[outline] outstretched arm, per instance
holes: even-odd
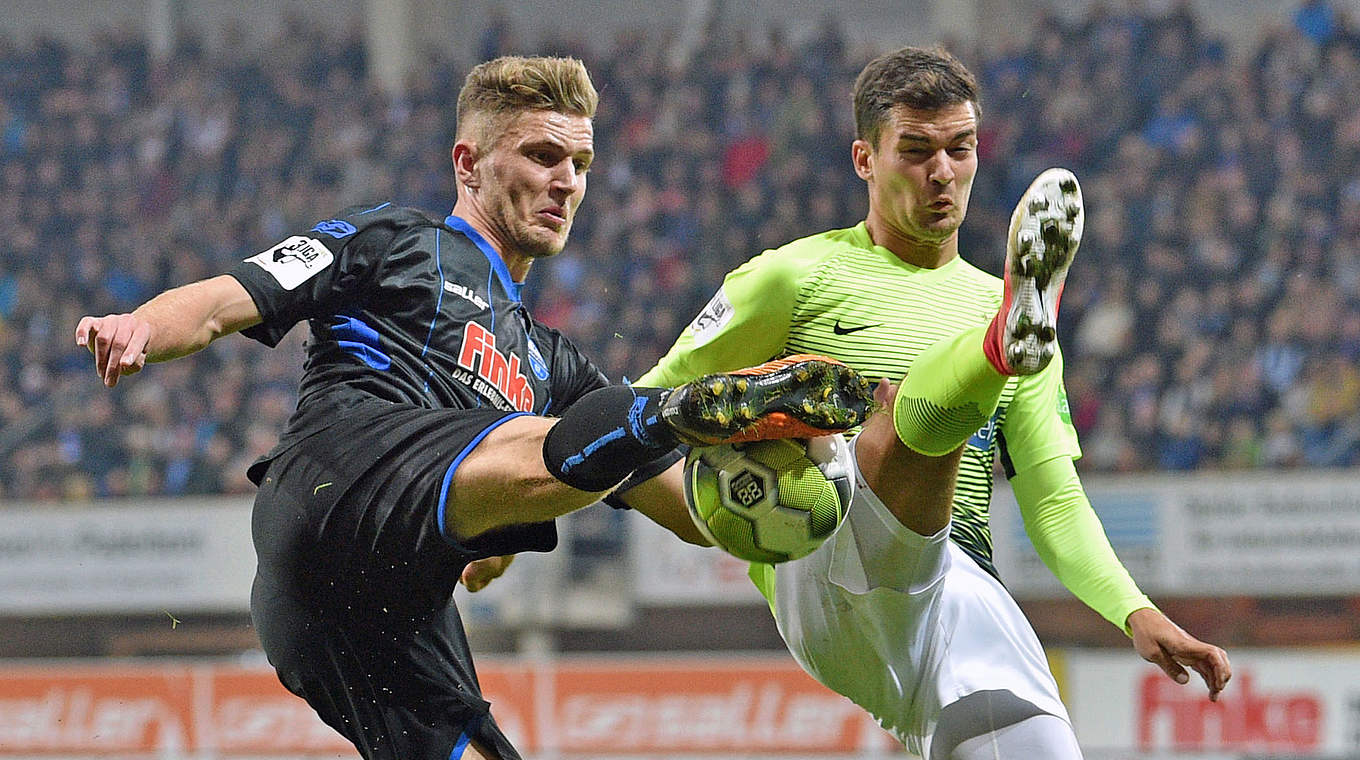
[[[1030,538],[1042,560],[1075,596],[1130,635],[1139,655],[1158,666],[1180,684],[1189,679],[1183,666],[1190,666],[1203,676],[1211,699],[1216,699],[1232,675],[1225,651],[1194,638],[1162,614],[1138,588],[1116,556],[1082,488],[1070,456],[1051,459],[1010,478]]]
[[[148,362],[166,361],[196,352],[217,338],[253,326],[261,321],[259,310],[247,291],[233,276],[222,275],[163,292],[130,313],[83,317],[75,329],[76,344],[87,347],[95,357],[95,370],[107,387],[114,387],[121,376],[137,373]]]

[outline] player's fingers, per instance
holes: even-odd
[[[84,316],[78,323],[75,329],[75,341],[78,346],[85,347],[89,347],[92,352],[93,348],[89,342],[90,333],[97,319],[91,316]]]
[[[1164,646],[1158,646],[1156,650],[1145,658],[1159,667],[1170,677],[1178,683],[1183,684],[1188,682],[1189,676],[1186,670]]]
[[[895,395],[897,388],[886,379],[881,379],[874,389],[874,401],[881,407],[887,407]]]
[[[95,369],[100,378],[107,384],[106,373],[113,335],[116,331],[115,326],[110,323],[107,317],[98,319],[91,325],[88,337],[90,344],[90,348],[94,356]]]
[[[1218,695],[1226,686],[1231,677],[1231,667],[1226,654],[1220,647],[1210,646],[1197,656],[1187,657],[1181,660],[1185,664],[1193,668],[1200,674],[1209,690],[1211,700],[1216,700]]]
[[[467,565],[460,575],[460,582],[471,592],[476,592],[486,587],[494,576],[489,575],[486,565],[486,560],[478,560]]]
[[[115,322],[113,333],[104,349],[103,377],[106,387],[114,387],[122,373],[121,359],[133,337],[134,327],[130,320],[120,319]]]
[[[150,338],[150,326],[146,322],[141,322],[134,327],[127,345],[119,360],[121,374],[132,374],[138,372],[144,364],[146,359],[146,347]]]
[[[463,585],[471,592],[477,592],[483,589],[489,585],[491,579],[480,575],[472,574],[465,574],[462,578]]]

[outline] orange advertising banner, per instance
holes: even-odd
[[[737,661],[667,662],[565,662],[555,665],[550,702],[554,707],[552,733],[561,751],[577,753],[657,753],[672,750],[785,754],[837,752],[885,746],[886,737],[860,708],[817,683],[786,659],[765,662]]]
[[[163,748],[186,748],[192,745],[189,729],[192,721],[193,695],[187,669],[171,667],[144,668],[64,667],[8,668],[0,678],[0,749],[7,753],[150,751]]]
[[[490,660],[478,668],[482,686],[499,724],[524,752],[556,752],[572,755],[699,753],[785,755],[853,752],[873,749],[890,753],[897,745],[855,706],[816,683],[785,658],[732,659],[598,658],[519,662]],[[269,668],[223,664],[72,665],[55,663],[0,668],[0,756],[65,753],[121,755],[191,753],[257,757],[316,754],[354,756],[350,745],[316,717],[309,707],[282,687]]]

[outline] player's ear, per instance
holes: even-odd
[[[480,185],[480,176],[477,165],[478,153],[476,143],[466,138],[457,141],[452,149],[451,154],[454,169],[458,185],[474,189]]]
[[[856,173],[863,181],[871,179],[873,172],[873,151],[870,143],[862,139],[856,139],[851,145],[852,161]]]

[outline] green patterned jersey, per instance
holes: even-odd
[[[864,224],[811,236],[758,255],[728,275],[716,295],[687,328],[659,364],[636,381],[639,385],[674,386],[703,374],[751,366],[781,356],[814,352],[840,359],[872,380],[901,381],[924,348],[941,339],[986,323],[995,315],[1002,297],[1001,280],[958,258],[936,269],[923,269],[904,262],[889,250],[873,244]],[[1059,355],[1043,373],[1009,380],[993,418],[968,440],[961,463],[953,509],[952,538],[993,573],[989,513],[997,455],[1010,474],[1060,455],[1080,456],[1076,433],[1071,424],[1061,380],[1062,360]]]

